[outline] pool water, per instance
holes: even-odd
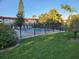
[[[48,31],[46,32],[50,31],[53,31],[53,29],[45,29],[47,30],[38,28],[33,28],[25,29],[27,28],[22,28],[21,31],[29,32],[33,32],[35,29],[35,32],[43,32]],[[17,30],[19,30],[18,28]]]
[[[38,35],[50,32],[53,32],[53,29],[51,29],[45,30],[44,28],[40,29],[41,28],[34,28],[36,29],[32,28],[26,29],[28,28],[22,28],[21,31],[21,35],[24,39],[25,36],[25,38],[34,36],[34,35]],[[20,30],[19,29],[15,29],[15,30],[17,34],[19,38],[20,36]],[[35,30],[35,34],[34,33]],[[56,33],[56,30],[55,31]]]

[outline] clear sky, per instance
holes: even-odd
[[[26,18],[27,17],[32,17],[34,15],[40,15],[41,13],[45,13],[49,11],[50,9],[55,8],[57,9],[59,13],[63,15],[63,17],[65,17],[69,14],[68,13],[63,11],[60,6],[62,4],[67,4],[72,6],[78,9],[79,9],[79,0],[23,0],[24,4],[24,10],[25,14],[24,12]],[[0,0],[0,16],[16,16],[17,12],[17,9],[19,0]],[[77,12],[78,14],[79,12],[79,11]]]

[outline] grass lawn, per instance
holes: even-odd
[[[58,33],[54,34],[42,35],[31,38],[29,38],[25,40],[24,40],[20,43],[21,44],[16,47],[12,49],[8,50],[4,52],[0,52],[0,59],[79,59],[79,42],[71,42],[68,37],[71,36],[67,34],[69,33]]]

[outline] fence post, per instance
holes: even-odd
[[[46,34],[46,24],[44,24],[44,29]]]
[[[34,24],[34,35],[36,35],[35,30],[35,21]]]
[[[3,25],[4,23],[4,18],[2,19],[3,21]]]
[[[21,30],[21,25],[20,28],[20,40],[22,38],[21,33],[22,35]]]

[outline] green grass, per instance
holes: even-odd
[[[24,40],[20,43],[21,44],[16,47],[12,49],[8,50],[4,52],[0,52],[0,59],[79,59],[79,43],[73,42],[70,41],[68,37],[71,35],[69,34],[68,36],[68,33],[55,33],[57,34],[53,34],[43,35],[31,38]]]

